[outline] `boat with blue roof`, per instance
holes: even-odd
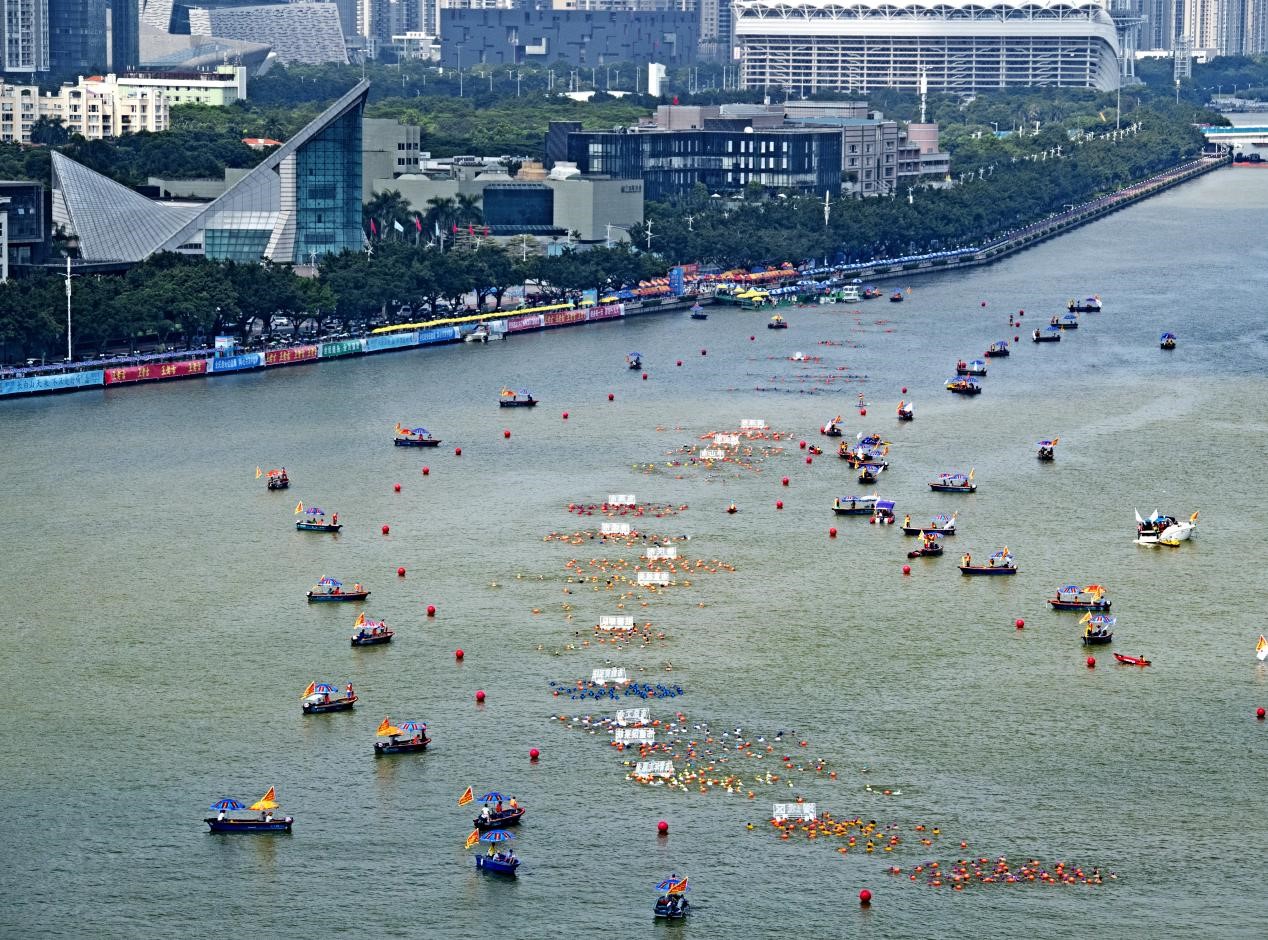
[[[488,846],[487,853],[475,855],[476,868],[487,873],[512,877],[516,876],[521,860],[515,856],[514,851],[509,847],[504,851],[495,847],[513,840],[515,835],[503,829],[493,829],[479,834],[479,840]]]
[[[907,536],[916,536],[931,532],[943,536],[954,536],[956,532],[956,519],[958,514],[950,514],[943,513],[932,516],[929,525],[912,526],[910,514],[905,515],[902,527],[903,534]]]
[[[1079,328],[1079,314],[1072,312],[1067,314],[1059,319],[1054,317],[1052,322],[1056,323],[1061,330],[1075,330]]]
[[[857,496],[837,497],[833,503],[833,510],[836,515],[849,516],[855,516],[872,515],[875,510],[878,500],[876,493],[869,496]]]
[[[499,406],[503,408],[529,408],[534,407],[539,403],[527,389],[514,390],[509,388],[504,388],[500,390],[499,401]]]
[[[1110,610],[1111,602],[1105,595],[1105,589],[1097,583],[1082,587],[1072,584],[1059,588],[1054,597],[1046,599],[1052,610],[1068,611],[1104,612]]]
[[[473,824],[478,831],[483,832],[519,824],[527,810],[512,796],[503,796],[499,791],[489,791],[477,799],[484,805],[479,815],[473,820]]]
[[[350,682],[341,696],[337,686],[330,683],[313,681],[301,695],[302,710],[303,714],[319,714],[351,710],[359,699]]]
[[[1062,337],[1062,331],[1059,325],[1050,324],[1042,331],[1036,328],[1032,333],[1032,342],[1039,343],[1060,342]]]
[[[946,389],[955,394],[970,396],[975,396],[982,393],[982,386],[966,376],[960,376],[948,380],[946,384]]]
[[[1172,332],[1168,331],[1161,334],[1160,341],[1160,348],[1163,350],[1175,350],[1177,343],[1177,336]]]
[[[633,370],[638,370],[642,368],[642,362],[641,353],[637,352],[629,352],[626,357],[626,361],[628,369]]]
[[[975,359],[970,361],[960,360],[956,366],[956,376],[986,376],[988,369],[987,364],[984,359]]]
[[[374,741],[374,753],[376,757],[381,756],[423,752],[432,741],[427,734],[427,726],[424,722],[412,720],[394,723],[386,715],[376,731],[376,737],[384,739]]]
[[[920,547],[907,553],[907,558],[930,557],[940,557],[944,551],[941,541],[942,533],[930,531],[922,531],[920,535],[921,541]]]
[[[1059,442],[1059,438],[1054,437],[1053,439],[1046,439],[1037,442],[1037,459],[1042,462],[1051,462],[1055,460],[1055,448]]]
[[[894,510],[895,504],[893,500],[878,500],[873,511],[869,524],[888,525],[894,524],[896,520]]]
[[[1067,304],[1067,311],[1074,313],[1088,313],[1101,312],[1102,308],[1102,303],[1099,296],[1092,296],[1081,301],[1074,299],[1070,299]]]
[[[655,888],[658,896],[653,909],[654,917],[660,919],[679,920],[685,918],[690,911],[690,904],[685,896],[689,889],[688,878],[673,875],[661,881]]]
[[[1009,344],[1005,339],[991,344],[984,352],[984,356],[988,358],[996,358],[1009,357],[1011,354]]]
[[[341,530],[342,525],[338,520],[338,513],[333,513],[332,518],[327,522],[325,511],[318,507],[304,507],[302,502],[297,505],[296,514],[302,514],[304,518],[297,520],[295,524],[297,531],[307,531],[336,533]]]
[[[358,632],[352,635],[350,645],[354,647],[380,645],[390,643],[394,637],[394,633],[384,621],[367,618],[362,611],[354,625]]]
[[[342,581],[329,577],[322,577],[313,588],[308,591],[306,596],[309,603],[334,602],[354,602],[366,599],[370,593],[359,582],[355,583],[351,589],[345,590]]]
[[[969,576],[998,576],[1015,575],[1018,570],[1014,557],[1006,546],[1001,550],[995,551],[989,556],[987,565],[973,564],[972,554],[966,552],[962,557],[959,569],[962,575]]]
[[[1095,614],[1087,613],[1080,622],[1085,628],[1082,637],[1082,644],[1086,646],[1110,644],[1113,638],[1112,629],[1116,623],[1116,618],[1105,614]]]
[[[972,493],[976,492],[976,484],[974,479],[975,471],[972,467],[968,475],[958,472],[948,472],[939,474],[935,479],[929,482],[929,486],[932,491],[941,492]]]
[[[407,428],[398,423],[395,427],[394,445],[400,447],[437,447],[442,441],[434,436],[424,427]]]
[[[211,805],[210,809],[218,814],[214,817],[207,817],[203,820],[208,824],[211,833],[224,834],[262,834],[291,833],[294,820],[292,816],[276,816],[273,811],[279,808],[274,787],[270,786],[264,796],[249,807],[234,798],[222,798]],[[258,812],[259,816],[245,817],[228,815],[240,811]]]

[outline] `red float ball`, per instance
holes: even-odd
[[[462,454],[462,448],[460,447],[455,447],[454,452],[455,456],[461,456]]]
[[[475,699],[477,703],[483,703],[486,697],[486,693],[482,690],[477,690],[475,694]]]
[[[508,429],[504,429],[503,433],[504,439],[509,439],[511,436],[511,431]]]
[[[401,484],[399,483],[395,483],[393,487],[395,493],[396,492],[400,492],[401,490]]]
[[[910,565],[904,564],[902,568],[902,572],[904,576],[909,576],[911,571]]]
[[[870,890],[866,889],[862,889],[858,895],[861,906],[865,907],[870,905],[872,898]]]
[[[668,834],[669,828],[669,824],[663,819],[657,822],[657,830],[659,835],[664,836]]]
[[[790,479],[786,476],[781,479],[782,485],[786,487],[790,485]]]
[[[836,527],[830,527],[829,532],[829,538],[836,538],[838,533]]]
[[[562,413],[562,419],[566,421],[569,417],[569,412],[566,411]]]
[[[434,617],[436,614],[436,607],[433,605],[428,605],[426,609],[426,613],[428,617]]]
[[[676,365],[680,368],[683,364],[682,360],[677,360]]]
[[[423,466],[421,471],[423,476],[428,476],[430,472],[429,466]]]
[[[381,533],[384,535],[388,535],[390,532],[390,526],[384,523],[381,527]]]
[[[641,377],[644,382],[648,379],[648,373],[643,372]]]
[[[980,305],[982,306],[980,307],[985,307],[987,306],[987,302],[986,301],[982,301]]]
[[[1265,720],[1266,713],[1265,708],[1261,706],[1256,711],[1256,716],[1258,720]]]
[[[750,335],[750,341],[755,341],[755,335]]]
[[[1015,335],[1014,338],[1014,342],[1018,342],[1019,340],[1019,336]]]
[[[866,416],[867,412],[866,408],[860,408],[859,412],[860,416]]]
[[[808,465],[813,463],[813,457],[808,455],[805,459],[806,464],[808,464]]]
[[[406,575],[406,571],[405,567],[401,566],[396,569],[397,577],[403,577]]]
[[[459,661],[463,660],[465,655],[464,651],[460,648],[455,650],[455,659]]]
[[[1021,618],[1017,618],[1015,621],[1015,626],[1017,630],[1023,629],[1025,625],[1025,621]]]
[[[905,395],[908,391],[907,387],[902,387],[901,392],[901,393]]]
[[[534,747],[530,749],[529,753],[530,761],[537,762],[540,756],[540,750]]]
[[[777,510],[782,510],[784,506],[783,500],[778,500],[776,503]]]
[[[807,442],[804,440],[799,440],[799,448],[803,450],[807,448]]]
[[[1024,316],[1024,309],[1022,309],[1018,311],[1018,315],[1020,316]]]
[[[608,397],[608,401],[610,402],[614,401],[614,397],[615,397],[613,393],[609,393],[607,397]]]
[[[1096,665],[1096,660],[1094,656],[1088,656],[1086,659],[1086,664],[1088,669],[1094,669]]]

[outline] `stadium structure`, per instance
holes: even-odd
[[[923,72],[929,90],[963,93],[1003,88],[1037,86],[1084,87],[1107,91],[1118,88],[1120,44],[1113,19],[1103,4],[1087,0],[742,0],[734,0],[734,37],[744,88],[781,88],[800,96],[822,91],[866,92],[876,88],[919,89]]]

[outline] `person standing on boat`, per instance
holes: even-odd
[[[332,525],[338,525],[338,513],[334,511],[332,518]]]
[[[351,683],[349,683],[346,688],[346,698],[350,700],[355,697],[353,687]]]
[[[962,557],[962,565],[966,568],[971,566],[972,559],[970,553],[966,552]]]

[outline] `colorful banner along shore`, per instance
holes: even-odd
[[[317,345],[307,345],[267,351],[264,355],[264,365],[269,366],[286,365],[317,360],[319,353]]]
[[[176,378],[205,375],[208,370],[208,359],[200,359],[175,362],[145,364],[104,370],[104,384],[108,385],[127,384]]]

